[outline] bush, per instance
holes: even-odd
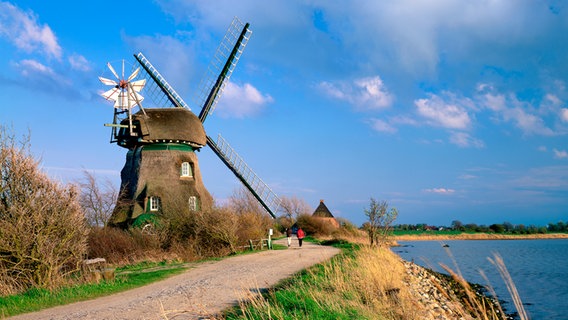
[[[30,155],[28,138],[17,144],[13,135],[7,134],[6,130],[0,127],[0,294],[12,294],[35,287],[51,289],[65,283],[68,275],[80,270],[81,263],[87,249],[87,228],[78,200],[78,190],[73,185],[65,186],[51,180],[39,170],[39,163]]]
[[[315,237],[327,237],[331,236],[334,231],[337,230],[336,226],[329,222],[323,219],[306,214],[298,216],[297,222],[298,226],[302,228],[306,233],[307,235]]]
[[[108,227],[93,227],[89,233],[88,244],[88,258],[105,258],[108,263],[117,264],[119,265],[137,262],[143,260],[162,260],[164,257],[161,252],[159,240],[156,236],[143,233],[140,229],[123,230],[118,228]]]

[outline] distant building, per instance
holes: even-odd
[[[324,203],[324,201],[322,198],[319,205],[316,209],[312,215],[312,216],[322,220],[326,221],[334,226],[334,227],[339,228],[339,223],[334,217],[330,211]]]

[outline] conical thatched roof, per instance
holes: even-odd
[[[189,110],[184,108],[147,108],[144,113],[140,110],[132,116],[133,123],[136,127],[134,131],[138,134],[132,138],[127,130],[121,130],[118,140],[120,145],[128,145],[133,141],[137,141],[137,143],[169,143],[183,143],[199,148],[206,145],[207,141],[203,125],[197,116]],[[128,118],[120,124],[128,125]],[[122,141],[128,142],[123,144]]]
[[[323,198],[320,202],[319,206],[316,209],[313,214],[313,216],[317,217],[328,218],[335,218],[324,203],[324,202]]]

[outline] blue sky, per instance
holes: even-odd
[[[105,63],[133,62],[132,54],[142,51],[195,111],[192,98],[207,65],[234,16],[251,23],[252,36],[214,114],[205,121],[206,133],[215,138],[219,132],[278,195],[300,197],[315,208],[322,198],[334,214],[361,225],[370,198],[385,200],[399,211],[398,223],[450,225],[453,220],[483,224],[507,222],[539,225],[568,220],[568,5],[561,1],[456,1],[452,0],[344,1],[165,1],[87,1],[26,1],[0,2],[0,122],[21,134],[31,131],[32,149],[49,175],[67,182],[79,179],[82,170],[94,170],[98,176],[120,183],[119,173],[123,165],[126,150],[109,143],[110,130],[102,124],[112,122],[112,105],[98,95],[106,88],[96,78],[108,72]],[[198,154],[205,185],[222,203],[240,184],[207,147]]]

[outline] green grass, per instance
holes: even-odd
[[[32,289],[22,294],[0,297],[0,318],[36,311],[60,305],[87,300],[120,292],[143,286],[150,283],[155,282],[180,273],[187,269],[187,264],[180,262],[169,262],[165,261],[155,262],[145,261],[136,264],[119,267],[115,269],[116,279],[112,281],[104,281],[94,284],[83,284],[62,288],[52,291],[44,289]],[[287,249],[287,246],[276,244],[273,243],[273,250],[280,250]],[[248,254],[258,252],[246,250],[236,254]],[[200,261],[213,261],[222,260],[222,258],[211,258]]]
[[[329,264],[318,264],[296,274],[292,277],[285,279],[273,288],[263,293],[261,297],[227,310],[224,315],[227,320],[236,319],[291,319],[363,319],[367,318],[356,308],[344,303],[339,307],[335,304],[329,305],[315,298],[313,294],[314,287],[333,298],[334,287],[329,283]],[[332,258],[330,262],[340,269],[345,259],[352,259],[359,246],[343,241],[323,241],[323,245],[331,245],[342,249],[342,253]]]
[[[42,289],[32,289],[22,294],[0,297],[0,317],[4,317],[41,310],[51,307],[81,301],[87,300],[124,291],[145,285],[156,281],[161,280],[184,271],[185,267],[178,265],[169,266],[167,269],[156,270],[147,272],[139,265],[135,265],[136,270],[117,275],[116,279],[112,281],[102,281],[96,284],[84,284],[61,288],[57,290],[53,291]]]

